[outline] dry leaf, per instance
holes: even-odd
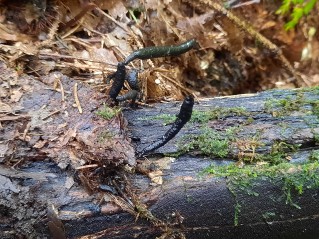
[[[68,130],[62,138],[61,141],[61,146],[65,146],[70,140],[70,139],[75,137],[77,133],[76,134],[76,129],[73,129],[72,128],[68,129]]]
[[[148,175],[152,182],[156,184],[161,185],[163,184],[163,177],[162,179],[163,172],[160,170],[156,170],[158,171],[150,172]]]
[[[40,140],[35,144],[34,144],[33,148],[40,149],[44,147],[48,142],[47,140]]]
[[[11,113],[12,111],[12,110],[11,106],[0,101],[0,113]]]
[[[192,31],[196,32],[201,31],[204,29],[202,25],[206,24],[209,21],[213,19],[214,15],[214,11],[211,10],[204,14],[198,15],[195,16],[191,18],[181,19],[177,21],[176,26],[178,28],[181,30],[188,32],[192,32]],[[199,30],[196,30],[197,29]]]
[[[260,30],[263,30],[274,27],[277,23],[274,21],[267,21],[267,22],[263,24]]]
[[[10,97],[13,102],[18,102],[21,98],[23,94],[21,91],[23,90],[19,89],[17,90],[13,90],[11,95]]]

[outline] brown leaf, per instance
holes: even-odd
[[[200,15],[195,15],[194,17],[190,18],[184,18],[177,21],[176,26],[178,28],[183,31],[196,33],[200,32],[204,29],[202,25],[206,24],[209,21],[213,19],[214,15],[214,11],[208,11],[207,13]]]
[[[10,97],[13,102],[18,102],[22,96],[23,94],[21,91],[23,90],[19,89],[17,90],[13,90],[11,95]]]
[[[61,141],[61,146],[65,146],[70,140],[70,139],[75,137],[77,133],[76,134],[76,129],[73,129],[72,128],[68,129],[68,130],[63,137]]]
[[[48,142],[47,140],[39,140],[33,147],[33,148],[40,149],[44,147]]]
[[[274,27],[277,23],[274,21],[268,21],[262,25],[260,30],[263,30]]]
[[[108,10],[110,15],[114,18],[120,17],[118,18],[123,18],[126,14],[128,12],[122,1],[107,1],[99,0],[98,2],[97,0],[97,4],[101,9],[106,10]]]
[[[0,101],[0,113],[8,113],[12,112],[12,107],[11,106]]]

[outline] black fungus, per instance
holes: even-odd
[[[191,118],[194,102],[194,98],[191,96],[187,96],[184,100],[181,107],[179,114],[178,113],[177,118],[168,131],[157,141],[156,141],[145,148],[140,152],[138,153],[138,157],[140,157],[149,153],[161,147],[171,140]]]
[[[108,79],[113,79],[113,83],[109,92],[109,95],[111,99],[116,100],[116,98],[120,92],[124,84],[124,83],[126,76],[126,72],[125,65],[123,62],[119,62],[117,66],[117,71],[114,73],[108,76]]]
[[[123,95],[119,96],[116,97],[116,100],[119,101],[132,100],[133,105],[135,101],[139,95],[140,91],[140,89],[138,79],[138,71],[134,69],[132,70],[130,70],[126,76],[125,80],[127,81],[131,89],[130,91]]]
[[[137,50],[133,52],[125,59],[124,64],[126,65],[130,62],[136,59],[140,59],[142,60],[160,57],[175,56],[181,55],[182,54],[190,50],[196,45],[196,41],[195,39],[191,39],[179,45],[164,46],[160,46],[148,47]]]
[[[140,91],[140,89],[138,81],[138,71],[135,69],[129,71],[126,77],[126,81],[127,81],[132,90]]]
[[[116,100],[120,102],[123,101],[128,100],[132,100],[134,102],[138,96],[139,92],[135,90],[131,90],[126,93],[127,94],[121,95],[116,97]]]

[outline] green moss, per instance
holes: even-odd
[[[313,87],[305,87],[301,89],[303,92],[313,92],[319,94],[319,86],[315,86]]]
[[[217,107],[216,108],[206,111],[200,111],[194,110],[192,116],[191,120],[192,122],[205,123],[211,120],[219,119],[224,117],[227,116],[249,116],[249,112],[243,107],[233,107],[229,108]]]
[[[146,117],[142,118],[138,118],[138,120],[145,120],[149,121],[154,120],[159,120],[163,121],[163,125],[171,124],[172,123],[176,120],[176,116],[171,114],[158,114],[160,115]]]
[[[98,142],[101,143],[106,142],[104,141],[109,140],[113,138],[114,137],[114,133],[108,132],[110,131],[104,130],[106,131],[102,131],[98,136]]]
[[[247,125],[251,124],[255,121],[253,117],[248,117],[245,124]]]
[[[315,160],[307,163],[301,164],[281,163],[273,166],[266,163],[258,165],[246,165],[242,167],[238,167],[237,165],[233,164],[221,166],[212,165],[204,170],[206,173],[214,175],[216,177],[227,177],[227,186],[235,198],[235,212],[234,221],[235,225],[238,225],[240,208],[241,203],[238,199],[238,195],[243,193],[255,196],[260,196],[255,191],[260,181],[267,181],[279,187],[281,187],[283,195],[285,199],[284,202],[296,208],[300,209],[300,206],[294,202],[294,196],[303,194],[305,190],[319,188],[319,161]]]
[[[298,91],[295,97],[289,96],[285,98],[279,99],[269,99],[265,102],[264,106],[267,113],[271,113],[274,117],[279,117],[283,116],[288,115],[292,112],[296,111],[300,111],[302,106],[306,103],[303,92],[302,91]]]
[[[107,120],[109,120],[116,116],[121,112],[121,108],[111,108],[105,105],[104,106],[101,110],[100,110],[96,112],[97,115]]]
[[[297,145],[289,144],[283,141],[279,141],[275,142],[272,146],[271,153],[274,154],[278,153],[282,153],[290,151],[296,152],[300,146],[301,145]]]
[[[317,116],[318,118],[319,116],[319,100],[315,100],[317,101],[308,101],[308,103],[312,106],[312,110],[313,114]]]
[[[319,150],[313,150],[310,155],[309,159],[313,161],[315,160],[319,161]]]
[[[266,154],[261,157],[261,160],[267,162],[268,162],[272,165],[274,165],[285,162],[290,159],[288,155],[292,152],[296,152],[300,146],[299,144],[293,145],[294,144],[289,144],[283,141],[277,141],[279,142],[274,142],[271,148],[271,150],[269,154]]]
[[[269,99],[265,102],[264,106],[267,113],[271,113],[274,117],[279,117],[283,116],[288,115],[295,111],[299,111],[305,113],[311,113],[317,116],[319,116],[319,100],[312,100],[306,99],[304,93],[310,93],[319,94],[319,87],[315,87],[311,88],[305,88],[295,91],[297,95],[293,96],[288,96],[284,98],[280,99]],[[307,111],[307,109],[303,107],[307,106],[307,105],[312,107],[312,111]]]
[[[223,135],[219,132],[208,127],[204,127],[198,135],[191,135],[187,137],[182,138],[178,144],[179,152],[183,153],[187,153],[191,150],[198,150],[201,154],[213,157],[218,157],[222,158],[227,156],[229,153],[230,138],[233,133],[230,129],[228,132],[224,132]]]

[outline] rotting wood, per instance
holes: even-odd
[[[19,122],[3,122],[3,133],[9,133],[13,123],[18,124],[21,120],[32,122],[24,141],[17,138],[15,148],[9,147],[5,150],[15,157],[10,159],[6,154],[2,159],[0,174],[7,183],[0,188],[1,238],[14,238],[21,235],[44,238],[50,238],[47,223],[52,219],[46,219],[47,207],[54,207],[57,211],[57,217],[64,225],[66,238],[153,238],[157,237],[194,238],[258,238],[317,238],[319,227],[318,187],[308,188],[305,184],[301,195],[293,188],[285,189],[287,175],[301,172],[301,167],[293,167],[298,161],[313,162],[313,166],[318,159],[313,153],[317,148],[317,136],[319,129],[317,110],[319,95],[318,89],[309,89],[290,91],[268,91],[253,95],[207,99],[194,106],[194,110],[208,112],[216,116],[205,122],[206,127],[225,133],[227,129],[238,128],[230,142],[230,148],[226,156],[221,159],[216,156],[203,156],[200,149],[191,150],[190,154],[173,157],[178,151],[178,141],[188,136],[200,134],[201,127],[199,122],[189,122],[174,139],[157,151],[158,155],[138,162],[136,170],[144,174],[121,172],[127,182],[124,188],[119,184],[111,184],[115,189],[117,200],[102,191],[95,191],[90,195],[76,179],[70,183],[76,174],[62,166],[70,164],[76,168],[74,152],[78,156],[83,148],[90,153],[82,154],[83,160],[90,159],[96,164],[93,156],[115,160],[120,160],[105,148],[104,156],[89,139],[100,131],[90,130],[85,141],[74,127],[89,122],[99,128],[114,127],[115,132],[119,132],[126,128],[130,130],[132,139],[140,139],[135,146],[140,149],[166,132],[169,125],[164,126],[162,121],[153,118],[164,113],[174,116],[179,110],[181,102],[156,104],[154,108],[130,109],[123,111],[128,124],[122,122],[119,129],[119,121],[106,125],[103,119],[89,120],[96,116],[95,111],[102,101],[90,94],[89,87],[84,84],[79,84],[79,97],[88,97],[80,100],[84,111],[81,116],[73,105],[72,88],[73,82],[66,83],[62,76],[61,81],[65,91],[65,102],[71,105],[60,112],[68,111],[72,121],[64,120],[64,115],[60,113],[51,116],[54,120],[45,124],[40,119],[61,107],[61,93],[47,89],[51,82],[41,83],[27,78],[34,89],[21,99],[25,109],[16,113],[27,114],[31,117],[13,118]],[[253,161],[259,158],[255,155],[267,155],[277,148],[278,153],[281,141],[283,153],[280,157],[292,165],[285,174],[281,174],[272,181],[262,178],[253,182],[252,187],[236,187],[236,178],[215,176],[201,173],[212,164],[221,165],[232,163],[233,159],[245,161]],[[126,165],[134,158],[131,144],[127,139],[126,144],[112,150],[121,150],[132,157],[127,158]],[[53,123],[58,121],[64,136],[61,141],[57,141],[53,135],[59,127]],[[12,159],[24,160],[13,171],[6,166]],[[32,148],[33,136],[40,142],[39,147]],[[315,174],[303,175],[311,180],[317,180]],[[129,210],[123,210],[126,204],[130,205]],[[82,143],[77,147],[73,139]],[[38,112],[40,117],[35,117],[34,112]],[[73,147],[78,152],[67,150]],[[172,155],[163,158],[163,153]],[[61,226],[56,234],[61,235]],[[316,169],[307,168],[309,173]],[[6,138],[8,145],[13,142]],[[134,159],[130,165],[136,165]],[[291,193],[289,202],[287,193]],[[38,104],[33,104],[36,97]],[[25,130],[20,130],[22,137]],[[12,134],[4,134],[8,137]]]

